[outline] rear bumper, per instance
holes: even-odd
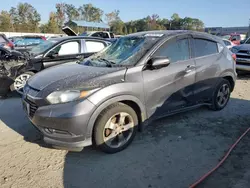
[[[33,124],[43,135],[45,142],[57,148],[72,150],[78,149],[76,150],[80,150],[87,146],[92,145],[92,138],[87,136],[88,123],[91,115],[96,107],[88,100],[82,101],[76,101],[68,103],[38,107],[34,114],[31,117],[27,110],[25,110],[30,120]],[[23,107],[26,108],[26,106]]]

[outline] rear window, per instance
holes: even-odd
[[[196,39],[194,40],[195,44],[195,57],[200,57],[209,55],[218,53],[218,47],[216,42],[211,41],[203,39]]]

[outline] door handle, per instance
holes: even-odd
[[[185,70],[186,73],[188,73],[195,69],[195,66],[193,65],[188,65],[186,69]]]

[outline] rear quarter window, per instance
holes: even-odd
[[[194,39],[194,41],[195,47],[194,45],[195,51],[194,49],[195,53],[195,57],[199,57],[206,56],[218,53],[218,48],[217,43],[209,40],[201,39]]]

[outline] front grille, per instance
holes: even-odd
[[[237,62],[236,63],[237,65],[241,65],[250,66],[250,63]]]
[[[242,50],[238,51],[238,53],[243,53],[248,54],[248,50]]]
[[[250,59],[250,56],[248,55],[237,55],[236,53],[237,58]]]
[[[27,99],[24,100],[29,104],[29,114],[27,114],[31,117],[33,117],[35,113],[38,108],[38,106],[33,102]]]

